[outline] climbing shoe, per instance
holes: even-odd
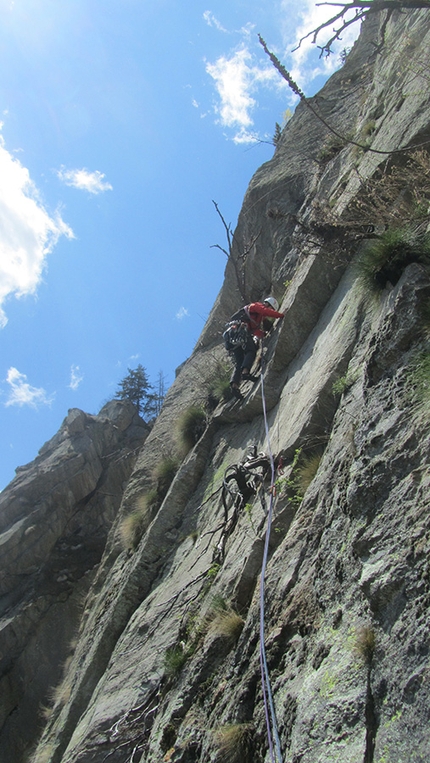
[[[230,385],[230,388],[233,396],[238,400],[243,400],[244,398],[240,390],[237,386]]]
[[[242,375],[241,377],[243,381],[251,381],[254,383],[258,381],[259,377],[257,376],[252,375],[249,373],[242,373]]]

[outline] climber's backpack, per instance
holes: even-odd
[[[224,341],[225,349],[230,352],[240,347],[245,350],[249,337],[249,330],[247,324],[236,320],[237,321],[231,321],[227,324],[222,336]]]

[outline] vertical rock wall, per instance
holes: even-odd
[[[413,261],[374,300],[356,277],[355,263],[364,238],[382,232],[381,208],[369,205],[369,188],[390,166],[406,166],[410,148],[419,145],[428,153],[430,115],[427,76],[430,45],[430,19],[426,11],[391,15],[381,46],[381,18],[370,20],[344,66],[311,102],[346,139],[341,143],[302,103],[283,133],[272,160],[259,169],[248,188],[235,235],[238,251],[253,241],[239,284],[253,300],[274,291],[285,315],[264,347],[264,383],[244,385],[245,403],[221,403],[209,417],[207,429],[186,457],[180,451],[176,425],[183,410],[206,401],[209,382],[225,358],[221,344],[222,325],[241,300],[232,260],[227,265],[225,282],[193,354],[183,366],[129,478],[82,616],[75,650],[64,674],[62,688],[32,759],[32,763],[146,763],[158,761],[190,763],[266,763],[270,761],[260,675],[259,584],[269,501],[274,498],[265,599],[266,648],[284,762],[303,763],[423,763],[429,759],[428,607],[430,594],[428,569],[429,411],[413,394],[415,364],[428,350],[427,306],[430,295],[429,269]],[[158,464],[173,456],[181,462],[165,498],[149,511],[133,548],[124,549],[120,539],[124,519],[154,488]],[[254,486],[240,502],[232,479],[226,491],[223,479],[251,452],[268,452],[267,432],[278,463],[275,497],[261,467],[254,469]],[[394,199],[394,209],[405,209]]]

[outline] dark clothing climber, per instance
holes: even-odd
[[[256,377],[252,376],[250,372],[254,363],[258,347],[258,340],[264,337],[272,327],[266,323],[266,319],[281,319],[285,315],[276,309],[279,305],[273,297],[268,297],[262,302],[255,302],[246,306],[233,315],[228,326],[237,331],[240,323],[240,342],[235,346],[228,346],[226,335],[229,331],[229,327],[224,335],[226,339],[226,345],[234,359],[235,367],[230,382],[232,393],[239,400],[244,399],[239,389],[241,381],[256,381]]]

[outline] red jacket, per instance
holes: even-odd
[[[256,302],[248,305],[245,308],[249,316],[249,326],[251,334],[259,338],[264,337],[265,333],[262,327],[264,318],[283,318],[284,314],[266,306],[260,302]]]

